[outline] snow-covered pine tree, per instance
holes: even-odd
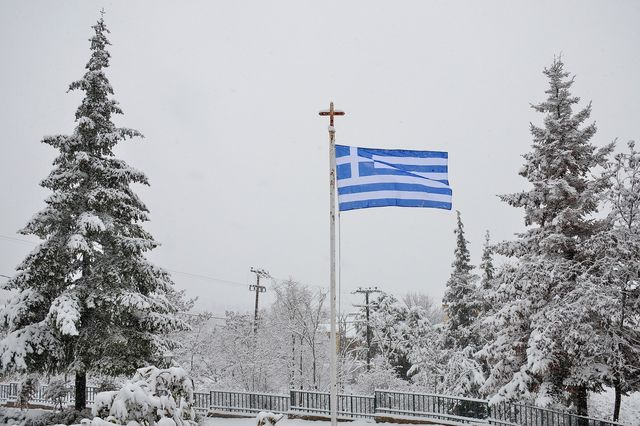
[[[492,305],[493,291],[493,281],[495,274],[495,268],[493,263],[492,250],[489,230],[487,230],[485,234],[485,238],[481,260],[479,267],[480,271],[481,271],[480,284],[478,291],[479,296],[478,298],[481,305],[481,315],[485,314],[490,311]]]
[[[496,302],[494,283],[494,277],[496,274],[492,256],[493,250],[490,238],[490,232],[487,230],[485,234],[485,238],[481,260],[479,267],[481,273],[480,284],[477,290],[477,300],[479,307],[479,313],[472,327],[476,336],[478,337],[478,345],[476,349],[495,339],[495,334],[492,328],[489,324],[485,323],[485,319],[489,316],[494,308],[495,300]],[[489,376],[490,367],[483,357],[478,357],[479,361],[485,376]]]
[[[477,337],[472,331],[472,326],[480,311],[476,283],[478,277],[472,273],[473,269],[468,248],[468,242],[465,237],[460,212],[457,211],[457,225],[454,231],[456,238],[456,247],[454,251],[454,260],[452,264],[453,269],[450,277],[447,282],[443,302],[446,306],[446,312],[447,320],[444,327],[446,346],[452,349],[463,349],[469,346],[477,345]]]
[[[520,173],[532,184],[532,189],[518,193],[501,196],[502,200],[515,207],[524,208],[525,224],[529,228],[514,241],[502,243],[496,246],[497,253],[517,259],[517,263],[502,269],[497,279],[499,302],[503,304],[492,317],[492,326],[498,333],[497,338],[485,345],[481,353],[491,365],[491,374],[484,386],[484,392],[495,395],[493,400],[538,397],[537,403],[548,403],[560,400],[566,391],[579,414],[587,414],[587,388],[593,384],[592,379],[573,369],[576,344],[566,336],[578,336],[559,315],[567,294],[576,285],[576,276],[584,266],[585,254],[580,249],[580,243],[590,238],[601,225],[589,216],[596,211],[603,186],[602,180],[591,177],[590,173],[594,167],[604,164],[613,147],[609,145],[598,150],[589,142],[596,131],[595,124],[584,125],[591,112],[591,104],[574,114],[573,108],[580,100],[569,93],[573,82],[560,59],[555,59],[551,66],[543,71],[550,81],[546,100],[532,107],[544,115],[544,129],[531,124],[533,139],[532,151],[524,155],[526,162]]]
[[[493,263],[491,244],[490,233],[488,229],[485,234],[485,239],[483,247],[483,251],[479,267],[482,272],[481,281],[481,287],[487,290],[491,288],[491,281],[495,274],[495,269]]]
[[[146,175],[114,157],[113,148],[119,141],[142,135],[136,130],[116,127],[112,120],[113,114],[123,114],[116,100],[110,99],[113,91],[105,73],[110,56],[106,48],[109,43],[104,18],[91,28],[96,32],[91,39],[91,56],[82,79],[71,84],[69,90],[81,90],[86,94],[76,112],[76,126],[72,135],[45,136],[43,142],[59,150],[53,170],[40,184],[53,192],[46,200],[46,207],[32,218],[21,232],[35,235],[44,240],[17,268],[18,273],[4,286],[18,294],[2,309],[1,316],[9,329],[9,334],[0,341],[1,370],[23,370],[49,373],[75,372],[76,409],[85,407],[86,374],[95,371],[113,375],[131,373],[137,368],[158,360],[174,344],[165,334],[184,325],[175,316],[176,307],[165,297],[173,285],[169,274],[152,264],[143,255],[158,245],[139,223],[147,220],[148,210],[129,186],[134,183],[148,184]]]
[[[582,245],[595,260],[588,270],[579,277],[577,286],[568,298],[570,302],[565,308],[572,311],[572,320],[582,325],[584,364],[594,366],[596,374],[601,375],[607,385],[613,387],[615,395],[613,419],[618,420],[622,394],[640,390],[640,157],[640,153],[635,148],[634,142],[629,142],[629,153],[620,153],[611,161],[605,174],[610,180],[610,186],[604,198],[612,208],[607,223],[595,236]]]

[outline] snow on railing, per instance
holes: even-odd
[[[267,411],[275,413],[287,413],[289,410],[289,396],[287,395],[225,391],[214,390],[210,392],[210,410],[215,411],[222,411],[236,413],[256,413],[262,411]]]
[[[330,394],[326,392],[298,390],[290,390],[290,410],[299,413],[304,413],[324,415],[329,415],[330,411]],[[338,413],[341,417],[354,418],[373,418],[375,414],[375,398],[371,396],[347,394],[338,394]]]
[[[8,383],[0,383],[0,405],[9,402],[15,403],[17,400],[20,387],[20,384],[16,382],[12,382]],[[30,404],[34,404],[46,406],[54,406],[54,401],[45,397],[46,391],[49,385],[41,385],[28,401]],[[72,405],[75,401],[75,389],[72,385],[62,401],[64,405]],[[86,400],[88,405],[94,402],[95,396],[99,388],[88,386],[86,390]]]
[[[502,403],[491,405],[486,400],[433,394],[385,390],[376,390],[373,396],[367,395],[338,394],[338,412],[341,417],[352,418],[373,418],[377,416],[411,418],[425,418],[473,423],[478,420],[491,425],[504,426],[624,426],[623,424],[607,420],[581,416],[569,412],[532,406],[520,403]],[[194,409],[201,414],[212,412],[221,412],[252,415],[261,411],[326,416],[330,416],[330,393],[312,390],[290,390],[289,395],[235,391],[214,390],[207,392],[194,392]],[[13,403],[17,401],[19,390],[19,383],[0,383],[0,404]],[[39,387],[29,403],[53,407],[54,402],[45,398],[46,385]],[[87,387],[87,404],[93,404],[97,391],[97,387]],[[72,405],[75,401],[75,393],[72,386],[64,399],[64,405]]]

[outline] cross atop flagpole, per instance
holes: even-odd
[[[330,126],[333,127],[334,125],[334,116],[344,116],[345,114],[344,112],[339,110],[335,110],[333,102],[330,102],[330,108],[327,110],[320,111],[319,114],[321,116],[329,116],[330,118]]]
[[[331,385],[330,392],[331,426],[337,426],[337,404],[338,400],[337,383],[337,344],[336,321],[336,255],[335,244],[336,182],[335,128],[334,125],[334,117],[346,115],[343,111],[335,110],[333,102],[331,102],[329,110],[324,110],[319,112],[319,116],[329,116],[330,120],[328,131],[329,131],[330,185],[330,352],[330,365]]]

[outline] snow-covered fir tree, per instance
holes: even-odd
[[[46,200],[46,207],[34,216],[21,232],[38,236],[44,241],[17,267],[18,273],[4,286],[17,294],[2,310],[1,315],[10,332],[0,342],[1,370],[26,370],[48,373],[75,372],[76,408],[84,408],[87,373],[125,374],[160,359],[174,344],[165,335],[183,325],[175,316],[176,308],[166,297],[173,285],[169,274],[150,263],[144,254],[158,245],[140,224],[148,219],[148,210],[131,188],[133,183],[148,184],[146,176],[114,156],[113,149],[120,141],[141,135],[138,131],[115,126],[111,117],[123,113],[117,102],[110,97],[114,92],[104,71],[109,65],[107,29],[103,17],[92,27],[95,33],[90,40],[91,55],[83,78],[71,84],[69,89],[84,91],[84,97],[76,112],[76,126],[72,135],[45,136],[43,142],[59,150],[52,172],[40,184],[53,192]]]
[[[614,389],[615,395],[613,418],[618,420],[622,394],[640,390],[640,155],[633,142],[629,142],[629,153],[620,153],[610,162],[606,175],[610,180],[610,186],[604,198],[612,208],[606,225],[591,239],[583,243],[583,247],[595,260],[586,271],[579,276],[577,287],[570,293],[566,311],[571,310],[571,320],[581,325],[581,333],[585,336],[580,355],[583,363],[595,370],[591,374],[602,376],[603,381]]]
[[[484,382],[484,375],[481,364],[473,357],[479,342],[479,334],[476,325],[482,306],[476,284],[478,277],[474,274],[460,213],[457,211],[457,223],[455,231],[456,243],[451,275],[448,281],[443,300],[446,318],[443,323],[424,327],[424,335],[413,339],[408,354],[411,365],[409,374],[414,382],[433,392],[468,397],[480,397],[479,389]]]
[[[465,237],[460,212],[457,211],[457,225],[454,232],[456,236],[456,247],[454,251],[454,260],[452,264],[452,273],[446,285],[445,293],[443,298],[447,319],[445,323],[446,346],[450,348],[461,349],[477,344],[477,336],[472,332],[473,325],[480,311],[480,307],[476,285],[478,277],[472,273],[473,269],[468,248],[468,242]]]
[[[496,310],[491,317],[491,325],[498,335],[482,349],[480,354],[491,366],[491,373],[483,388],[486,393],[495,395],[493,400],[537,398],[539,405],[562,401],[566,395],[580,414],[587,414],[587,390],[596,384],[597,378],[587,372],[582,364],[575,362],[580,351],[580,331],[572,328],[562,308],[567,302],[566,296],[576,285],[576,277],[591,259],[580,247],[581,242],[588,240],[602,225],[590,216],[597,209],[604,182],[590,174],[594,168],[605,163],[612,146],[597,149],[589,142],[596,131],[595,124],[584,125],[591,112],[590,104],[575,114],[572,109],[580,100],[569,93],[573,82],[560,59],[555,59],[551,66],[543,71],[549,81],[546,100],[532,107],[544,115],[544,128],[531,124],[533,139],[532,151],[524,155],[526,163],[519,173],[531,183],[531,189],[518,193],[501,196],[502,200],[513,206],[524,210],[526,230],[516,240],[496,245],[496,253],[515,258],[516,263],[502,269],[496,280],[499,287]]]
[[[472,326],[474,334],[478,339],[478,344],[477,349],[494,340],[495,336],[494,330],[490,325],[486,323],[486,319],[490,314],[496,302],[494,283],[494,279],[496,272],[493,262],[493,250],[490,238],[490,232],[487,230],[485,234],[485,238],[481,260],[479,267],[481,273],[480,284],[477,290],[477,300],[479,307],[479,311],[478,316]],[[473,360],[480,363],[485,376],[489,376],[490,368],[486,360],[481,358]]]
[[[483,290],[489,290],[493,287],[491,282],[493,279],[495,274],[495,270],[493,262],[490,234],[488,229],[485,234],[485,240],[483,246],[483,250],[482,254],[481,261],[479,268],[482,272],[480,285]]]

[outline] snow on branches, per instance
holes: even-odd
[[[123,385],[121,389],[117,391],[100,392],[96,396],[95,402],[92,409],[92,413],[95,417],[91,424],[97,426],[118,424],[123,425],[151,425],[155,424],[167,426],[196,426],[193,404],[193,382],[184,369],[177,367],[173,367],[166,369],[159,369],[153,366],[138,369],[132,379]]]
[[[69,89],[83,91],[84,97],[75,114],[76,126],[72,134],[43,137],[43,141],[59,151],[49,174],[40,185],[52,192],[43,210],[33,216],[21,232],[38,236],[44,241],[18,265],[18,272],[4,287],[17,293],[0,311],[8,332],[0,342],[0,366],[3,371],[24,370],[52,373],[76,371],[76,388],[85,388],[87,371],[128,375],[135,367],[153,362],[176,344],[166,334],[187,327],[176,316],[178,307],[167,299],[167,293],[172,291],[172,282],[168,273],[150,263],[144,255],[158,245],[140,223],[147,220],[148,209],[130,187],[135,183],[148,184],[145,174],[114,156],[113,147],[126,139],[141,136],[136,130],[116,127],[111,118],[122,113],[106,74],[109,61],[107,29],[102,17],[92,28],[91,55],[83,77],[70,85]],[[78,391],[77,406],[83,406],[82,393]]]

